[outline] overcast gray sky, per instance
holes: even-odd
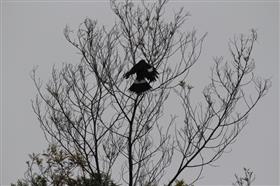
[[[70,63],[75,63],[80,60],[77,51],[66,42],[63,35],[63,29],[67,23],[72,28],[76,28],[87,17],[98,20],[99,24],[109,25],[113,23],[115,19],[112,15],[108,1],[18,1],[2,1],[1,21],[2,67],[1,71],[2,85],[1,92],[2,96],[1,139],[1,166],[2,172],[1,181],[2,185],[7,185],[22,177],[26,168],[25,162],[28,158],[28,153],[35,152],[42,152],[46,147],[46,142],[35,116],[32,111],[30,101],[35,95],[35,90],[29,75],[33,66],[38,65],[40,77],[44,80],[48,79],[53,64]],[[244,166],[252,169],[256,175],[255,185],[278,185],[279,169],[279,152],[278,87],[279,83],[278,79],[279,23],[279,4],[275,1],[171,1],[167,6],[175,10],[182,6],[192,15],[185,24],[184,29],[189,30],[196,28],[199,34],[209,32],[204,43],[203,52],[198,62],[191,72],[189,82],[193,84],[196,90],[201,90],[207,84],[209,68],[213,63],[213,56],[229,56],[227,42],[234,34],[249,33],[250,28],[257,28],[259,39],[256,45],[253,54],[256,64],[256,74],[265,77],[271,77],[273,85],[267,96],[263,98],[251,114],[249,118],[249,123],[238,138],[236,143],[231,146],[232,152],[223,155],[216,163],[219,167],[205,167],[203,174],[204,178],[197,183],[197,185],[230,185],[234,180],[234,173],[243,174],[242,170]]]

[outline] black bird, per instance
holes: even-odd
[[[158,77],[158,73],[156,69],[151,65],[146,62],[146,61],[142,59],[136,64],[126,73],[125,72],[124,76],[126,79],[130,77],[131,75],[136,73],[136,79],[129,89],[131,91],[137,93],[135,94],[140,94],[152,88],[148,82],[146,81],[148,80],[151,82],[156,81],[156,80]]]

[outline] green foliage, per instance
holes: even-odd
[[[75,181],[75,179],[62,180],[56,181],[51,185],[59,186],[66,185],[85,186],[118,186],[118,185],[112,182],[108,177],[104,180],[103,179],[103,183],[101,184],[94,178],[78,177]],[[36,176],[32,183],[28,183],[28,181],[24,180],[17,180],[19,181],[15,184],[11,184],[11,186],[46,186],[48,185],[46,179],[45,179],[40,176]],[[63,177],[62,179],[64,179]]]
[[[175,186],[195,186],[193,184],[189,184],[185,183],[186,182],[182,179],[183,180],[176,180],[175,182]]]
[[[11,184],[11,186],[45,186],[49,185],[62,186],[66,185],[85,186],[118,186],[111,180],[110,175],[104,175],[106,174],[99,175],[96,173],[92,175],[87,174],[84,170],[83,167],[85,161],[82,156],[78,153],[71,153],[71,156],[69,153],[62,150],[55,144],[50,144],[45,153],[39,154],[33,153],[29,155],[30,160],[26,162],[28,167],[24,179],[19,179],[16,184]],[[97,179],[100,175],[101,179],[101,182]]]
[[[35,176],[31,182],[29,184],[27,180],[18,180],[16,184],[11,184],[11,186],[30,186],[28,185],[35,186],[47,186],[47,182],[46,179],[38,175],[39,176]]]
[[[177,180],[175,181],[176,185],[174,186],[187,186],[183,180],[178,180],[180,181]]]
[[[75,183],[74,185],[79,186],[87,186],[100,185],[100,184],[96,179],[92,178],[87,178],[81,177],[83,178],[78,178]],[[103,181],[102,186],[117,186],[117,184],[113,183],[110,179],[109,177],[103,176],[103,180],[102,178]]]
[[[23,181],[19,180],[18,180],[16,184],[13,184],[12,182],[11,186],[28,186],[28,184]]]

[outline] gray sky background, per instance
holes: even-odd
[[[75,63],[80,60],[76,50],[68,44],[63,35],[63,29],[67,23],[74,30],[87,17],[98,20],[99,24],[111,25],[115,21],[109,6],[109,2],[105,1],[80,2],[76,1],[61,2],[55,1],[7,1],[2,1],[2,10],[1,15],[2,23],[1,34],[2,53],[1,86],[2,101],[1,134],[1,164],[2,174],[0,181],[1,185],[7,185],[22,177],[26,169],[26,161],[30,152],[42,152],[46,147],[46,142],[35,116],[32,111],[30,101],[35,95],[35,89],[29,75],[33,66],[38,65],[40,78],[46,81],[50,75],[52,64]],[[213,62],[212,57],[217,56],[225,56],[226,59],[230,59],[227,44],[228,40],[236,34],[243,33],[247,34],[251,28],[257,28],[259,39],[252,54],[256,63],[256,74],[265,77],[271,77],[273,85],[268,94],[259,103],[249,117],[249,123],[238,138],[236,143],[231,146],[232,151],[223,155],[216,163],[220,167],[205,167],[203,174],[204,178],[195,185],[230,185],[234,180],[234,173],[243,174],[242,167],[247,167],[252,169],[256,175],[255,185],[279,185],[279,151],[278,88],[279,83],[278,79],[279,23],[279,4],[275,1],[240,1],[236,2],[224,1],[170,1],[167,7],[175,10],[182,6],[192,15],[185,24],[186,31],[196,28],[200,34],[208,32],[201,57],[190,73],[189,82],[194,86],[196,91],[201,92],[203,88],[208,82],[209,69]],[[175,105],[170,105],[169,109],[176,109]]]

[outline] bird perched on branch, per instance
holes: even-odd
[[[152,88],[148,82],[146,81],[148,80],[151,82],[156,81],[156,80],[158,77],[158,73],[156,69],[151,65],[146,62],[146,61],[142,59],[136,64],[126,73],[125,72],[124,76],[126,79],[130,77],[131,75],[136,73],[136,79],[132,85],[130,86],[129,90],[136,93],[136,94],[140,94]]]

